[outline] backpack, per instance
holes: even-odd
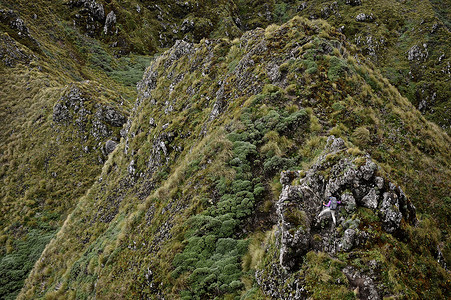
[[[337,199],[334,197],[330,197],[330,209],[332,210],[336,210],[337,206]]]

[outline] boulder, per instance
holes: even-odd
[[[104,33],[105,35],[109,34],[113,34],[115,31],[114,29],[116,25],[116,15],[113,10],[107,15],[104,27]]]
[[[105,13],[103,4],[99,3],[94,0],[73,0],[68,2],[68,5],[72,7],[81,7],[98,21],[103,21],[105,18]]]
[[[354,245],[355,238],[356,234],[356,232],[354,229],[350,229],[350,228],[345,230],[343,237],[341,241],[341,249],[344,251],[349,251]]]

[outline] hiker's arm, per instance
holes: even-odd
[[[327,205],[324,205],[324,202],[323,204],[324,206],[329,207],[331,203],[331,201],[329,201]]]

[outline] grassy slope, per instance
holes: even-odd
[[[140,1],[96,1],[104,5],[105,15],[114,10],[117,16],[117,34],[104,35],[102,21],[88,22],[86,13],[83,9],[66,5],[49,4],[49,7],[58,11],[60,19],[76,23],[79,29],[90,34],[110,46],[116,54],[121,55],[131,52],[144,54],[159,52],[160,48],[170,47],[178,39],[197,42],[204,37],[238,37],[246,30],[258,27],[264,28],[273,23],[281,24],[296,14],[311,19],[323,18],[337,28],[341,28],[348,39],[359,46],[366,58],[374,62],[393,85],[431,120],[438,124],[449,133],[450,116],[449,105],[450,58],[446,54],[450,52],[448,40],[450,36],[449,21],[449,5],[435,1],[425,1],[413,0],[400,2],[392,0],[377,1],[373,0],[360,1],[360,5],[347,5],[345,1],[265,1],[186,1],[174,3],[167,1],[155,1],[151,4]],[[408,51],[417,45],[425,57],[408,61]],[[357,21],[356,16],[362,13],[371,16],[371,20]],[[86,30],[87,25],[95,29]]]
[[[118,16],[118,35],[108,36],[102,35],[103,24],[97,24],[98,30],[94,36],[102,42],[84,35],[83,19],[75,28],[72,22],[79,10],[58,2],[42,0],[34,1],[32,5],[27,1],[5,1],[1,3],[0,8],[10,8],[17,11],[30,30],[32,37],[38,41],[40,46],[18,36],[6,26],[1,26],[10,36],[31,49],[26,53],[34,53],[39,59],[28,66],[18,65],[14,69],[2,68],[2,126],[2,150],[0,176],[3,182],[1,193],[2,211],[9,218],[1,218],[2,231],[0,241],[3,262],[0,266],[6,270],[21,270],[13,276],[8,272],[6,282],[12,282],[16,292],[32,264],[22,268],[23,261],[34,261],[47,241],[57,229],[78,200],[100,172],[101,165],[93,164],[98,158],[99,153],[82,154],[80,150],[82,141],[76,139],[62,144],[56,141],[56,132],[51,119],[53,105],[65,92],[69,83],[76,81],[91,80],[91,84],[81,85],[96,103],[111,103],[123,97],[125,106],[137,95],[134,87],[149,59],[145,56],[129,55],[116,59],[111,53],[152,53],[172,44],[174,39],[183,38],[196,41],[205,36],[240,36],[242,29],[266,26],[273,22],[283,22],[295,13],[296,1],[289,1],[289,6],[280,1],[258,1],[237,1],[236,5],[227,1],[201,1],[194,10],[193,1],[186,1],[190,7],[169,7],[165,0],[157,3],[160,9],[139,1],[118,2],[113,0],[104,3],[106,14],[113,9]],[[352,7],[339,3],[344,9],[343,18],[329,17],[329,21],[337,27],[342,23],[349,24],[348,30],[362,30],[388,36],[391,44],[401,46],[402,50],[400,57],[397,51],[389,52],[387,65],[393,57],[395,69],[405,70],[398,74],[389,68],[384,68],[384,74],[401,89],[402,93],[412,99],[416,87],[406,81],[408,67],[403,53],[420,38],[430,41],[434,47],[429,49],[431,59],[423,76],[426,80],[431,79],[446,90],[438,96],[446,98],[447,77],[434,74],[434,70],[444,65],[449,60],[446,56],[442,63],[436,66],[431,65],[442,51],[446,52],[448,31],[441,26],[435,34],[423,35],[435,20],[434,14],[428,2],[407,2],[402,7],[390,0],[376,5],[365,0],[362,7]],[[398,45],[395,37],[373,24],[361,24],[354,21],[352,17],[354,12],[370,8],[380,15],[383,10],[398,11],[415,6],[422,7],[413,11],[408,9],[400,17],[395,13],[389,23],[395,25],[394,29],[401,33]],[[403,172],[412,173],[409,164],[394,172],[408,184],[416,194],[421,195],[429,191],[418,182],[429,179],[428,172],[435,168],[433,161],[415,160],[415,155],[410,156],[420,174],[404,176]],[[439,214],[436,218],[447,218],[446,202],[435,196],[432,213]],[[435,155],[434,143],[429,140],[414,138],[421,149]],[[445,25],[447,12],[433,1],[435,12]],[[194,27],[185,32],[179,30],[184,19],[194,20]],[[434,109],[437,116],[448,116],[445,103]],[[299,13],[308,15],[321,6],[315,3]],[[405,155],[398,149],[388,148],[397,157]],[[92,89],[98,83],[104,86],[99,94]],[[438,181],[438,186],[446,186],[447,176]],[[73,127],[62,130],[70,133],[64,138],[72,138]],[[118,46],[106,51],[104,43],[110,46],[116,42]],[[233,59],[227,69],[232,69],[237,62]],[[40,236],[41,231],[43,240],[35,240],[32,236]],[[241,19],[241,25],[235,23],[238,15]],[[59,174],[56,178],[50,175],[53,171]],[[447,124],[446,118],[438,123]],[[400,19],[409,20],[408,25]],[[165,28],[162,23],[171,24]],[[72,170],[79,171],[72,176]],[[29,235],[28,244],[24,238]],[[142,9],[138,14],[137,5]],[[384,50],[379,53],[384,58]],[[259,15],[255,12],[266,12]]]
[[[248,289],[249,298],[261,294],[251,281],[255,262],[241,268],[241,257],[246,251],[246,239],[260,230],[265,231],[272,227],[271,206],[279,193],[278,172],[283,168],[306,168],[322,147],[328,134],[335,134],[366,151],[382,165],[384,173],[403,186],[421,214],[434,214],[436,220],[446,220],[449,208],[446,202],[450,177],[450,138],[435,125],[429,122],[373,67],[354,58],[357,49],[339,44],[343,37],[324,23],[296,19],[281,27],[274,26],[248,33],[239,40],[220,40],[212,43],[204,41],[180,57],[179,52],[187,48],[172,49],[154,60],[144,79],[154,80],[155,85],[143,86],[130,123],[128,134],[103,167],[101,177],[81,200],[58,234],[49,244],[27,281],[19,298],[49,297],[112,298],[164,295],[170,298],[187,297],[232,297]],[[387,287],[387,293],[395,294],[440,295],[442,287],[427,276],[414,287],[407,286],[411,273],[398,271],[396,285]],[[433,274],[443,274],[430,253],[425,252],[420,266],[434,265]],[[215,102],[221,113],[216,117],[211,117]],[[341,257],[342,263],[348,263],[349,258]]]
[[[100,146],[106,140],[90,136],[91,122],[82,132],[75,123],[59,124],[52,122],[53,107],[62,96],[67,94],[72,86],[77,86],[87,100],[87,108],[94,112],[96,106],[112,106],[127,116],[130,106],[130,100],[136,96],[135,86],[150,58],[137,56],[115,59],[103,49],[100,43],[81,34],[60,16],[64,11],[64,6],[48,1],[36,1],[33,6],[23,1],[3,1],[1,6],[15,9],[28,27],[32,38],[38,42],[39,46],[21,38],[6,25],[5,29],[9,35],[19,43],[26,53],[32,53],[36,56],[31,62],[19,63],[14,67],[0,66],[1,103],[0,132],[0,176],[2,184],[0,190],[1,211],[0,224],[1,229],[0,240],[1,297],[11,299],[15,297],[36,260],[50,239],[60,227],[79,199],[92,184],[103,166],[99,158],[104,159]],[[119,137],[119,129],[111,128],[114,136]],[[88,153],[83,150],[86,145],[89,149]],[[38,18],[32,17],[35,12]]]

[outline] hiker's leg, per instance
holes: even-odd
[[[319,217],[323,216],[324,214],[330,211],[330,209],[329,208],[325,208],[318,216]]]
[[[335,213],[335,212],[336,211],[332,210],[330,211],[332,216],[333,222],[335,224],[336,224]]]

